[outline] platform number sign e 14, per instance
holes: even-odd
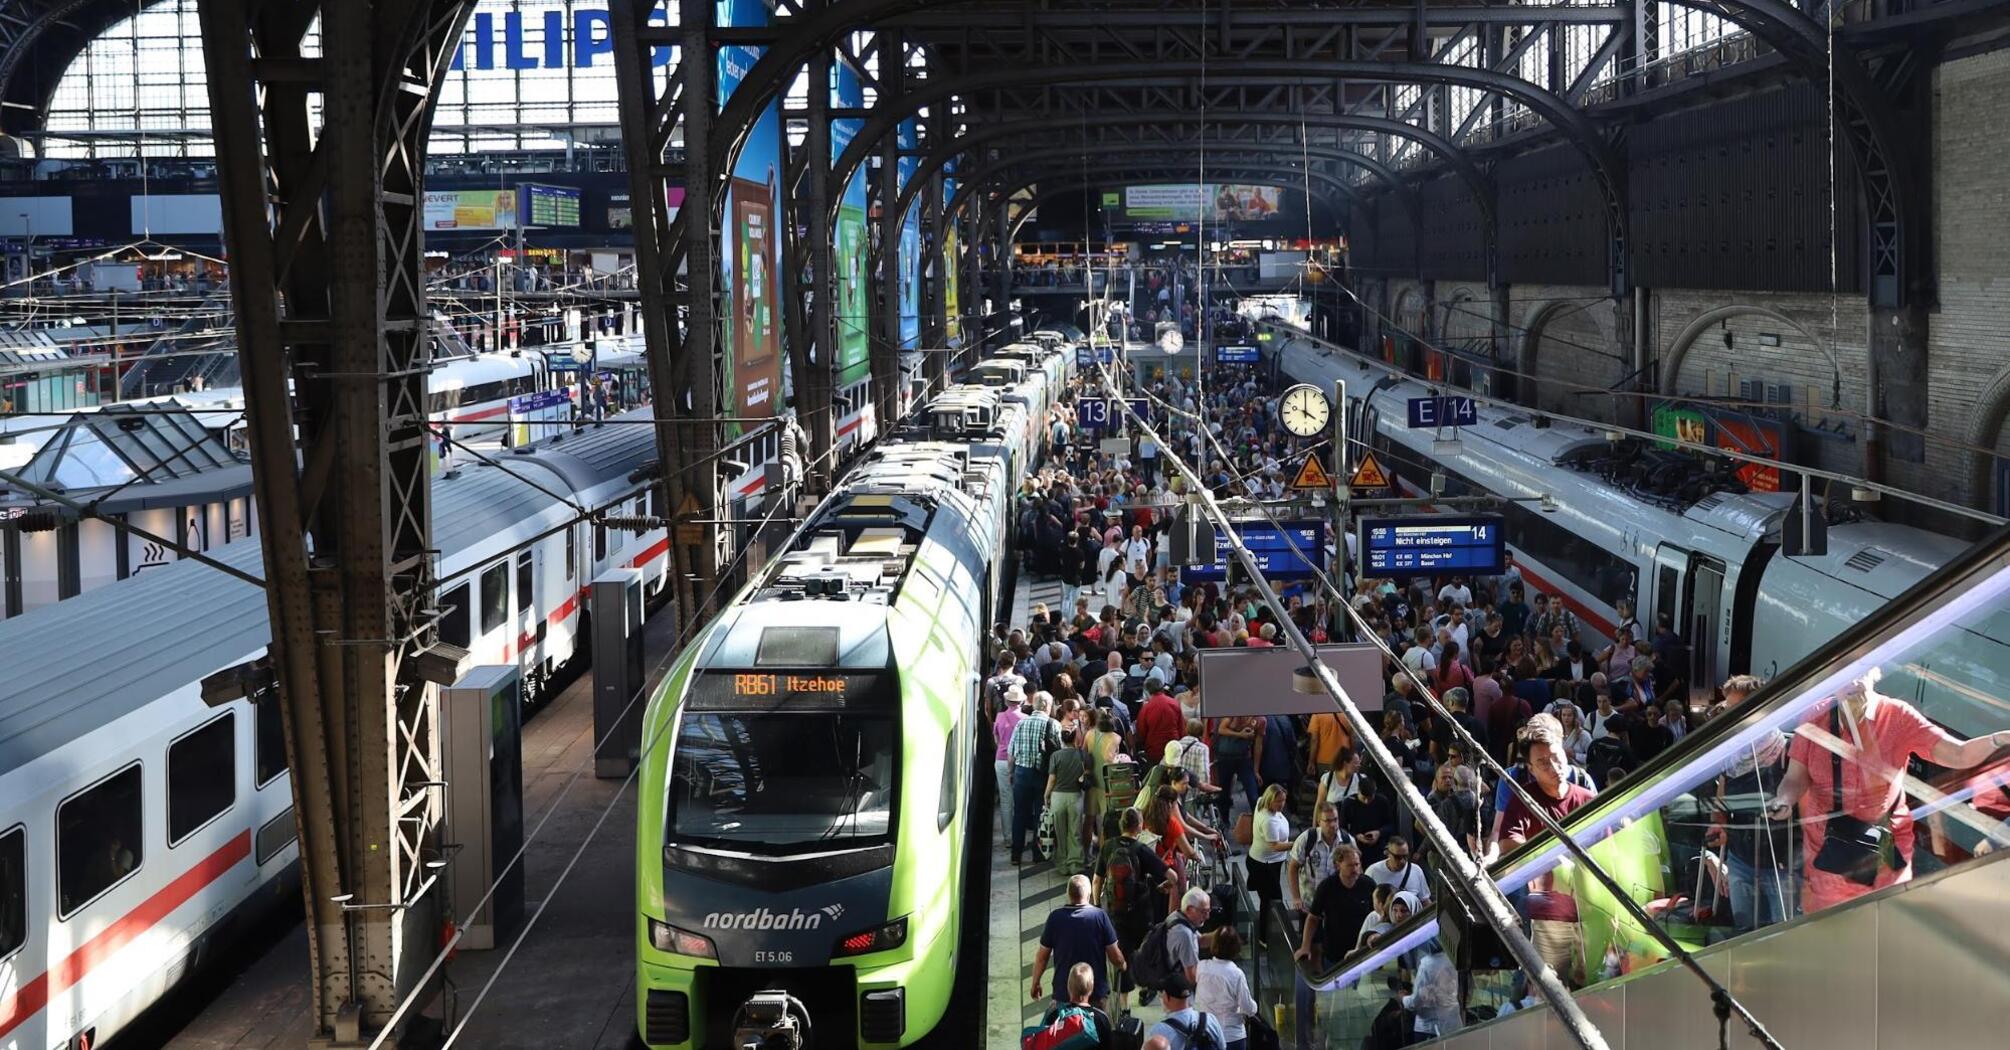
[[[1411,429],[1477,426],[1477,405],[1473,398],[1466,396],[1411,397],[1407,402],[1408,425]]]

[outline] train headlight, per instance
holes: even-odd
[[[651,918],[648,923],[651,944],[656,950],[700,958],[717,959],[716,950],[711,940],[705,936],[678,928]]]
[[[907,938],[908,922],[906,916],[873,929],[859,932],[841,939],[834,950],[834,957],[840,958],[881,952],[901,947]]]

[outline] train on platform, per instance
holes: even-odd
[[[1628,603],[1648,632],[1664,614],[1687,645],[1687,684],[1703,692],[1736,672],[1770,677],[1856,624],[1967,548],[1966,542],[1914,527],[1865,519],[1829,525],[1826,554],[1783,556],[1781,528],[1795,497],[1789,493],[1752,491],[1694,457],[1609,440],[1604,432],[1520,410],[1480,405],[1476,425],[1459,428],[1456,442],[1440,443],[1434,430],[1408,427],[1409,400],[1460,392],[1416,379],[1380,361],[1277,325],[1267,351],[1282,377],[1318,386],[1331,397],[1337,381],[1345,380],[1350,442],[1375,452],[1405,496],[1494,496],[1508,500],[1499,509],[1511,562],[1530,593],[1548,593],[1573,612],[1590,634],[1609,641],[1620,624],[1620,603]]]
[[[295,822],[278,704],[205,695],[204,680],[261,659],[269,637],[266,597],[259,589],[197,561],[180,561],[0,623],[0,659],[8,684],[0,693],[0,1048],[60,1050],[97,1046],[127,1026],[248,921],[270,907],[297,904]],[[666,533],[607,528],[579,518],[579,507],[630,517],[656,512],[647,477],[656,452],[653,427],[610,424],[512,453],[495,465],[467,463],[435,480],[433,491],[441,639],[468,652],[464,666],[516,664],[533,699],[558,672],[586,657],[586,591],[596,576],[624,567],[640,575],[647,592],[662,593],[669,573]],[[255,574],[263,562],[253,538],[214,550],[211,556]],[[78,659],[79,639],[89,639],[89,659]]]
[[[977,754],[987,733],[979,697],[986,628],[1008,603],[1011,499],[1045,448],[1040,424],[1073,375],[1074,347],[1058,339],[1009,345],[971,368],[867,452],[762,570],[684,652],[650,701],[643,725],[636,854],[637,1023],[643,1042],[653,1048],[910,1046],[944,1022],[970,931],[961,908],[976,886],[975,798],[989,765]]]

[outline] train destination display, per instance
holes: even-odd
[[[1495,515],[1460,517],[1363,518],[1359,529],[1364,576],[1453,573],[1488,575],[1503,572],[1505,551],[1501,516]]]
[[[1282,529],[1267,522],[1236,522],[1235,526],[1265,577],[1275,580],[1309,579],[1317,576],[1326,565],[1326,523],[1315,520],[1282,521]],[[1181,568],[1182,579],[1188,583],[1225,580],[1227,562],[1232,556],[1225,537],[1217,536],[1215,556],[1209,562]]]

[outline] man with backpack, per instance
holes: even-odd
[[[1183,974],[1177,974],[1168,980],[1163,990],[1166,1017],[1150,1029],[1148,1038],[1164,1038],[1170,1050],[1224,1050],[1227,1044],[1219,1021],[1210,1015],[1194,1010],[1190,1004],[1194,989],[1194,983]]]
[[[1210,916],[1212,902],[1206,891],[1193,887],[1182,897],[1180,910],[1151,928],[1134,956],[1131,968],[1132,978],[1145,992],[1140,1001],[1149,1001],[1150,993],[1164,989],[1177,978],[1191,988],[1197,986],[1199,957],[1198,930]]]
[[[1125,809],[1121,815],[1120,836],[1105,852],[1098,873],[1103,906],[1117,931],[1119,945],[1125,958],[1133,958],[1153,925],[1168,910],[1164,896],[1175,883],[1174,875],[1152,848],[1137,841],[1137,836],[1142,829],[1142,815],[1137,809]],[[1119,975],[1120,993],[1133,987],[1134,974],[1127,968]]]

